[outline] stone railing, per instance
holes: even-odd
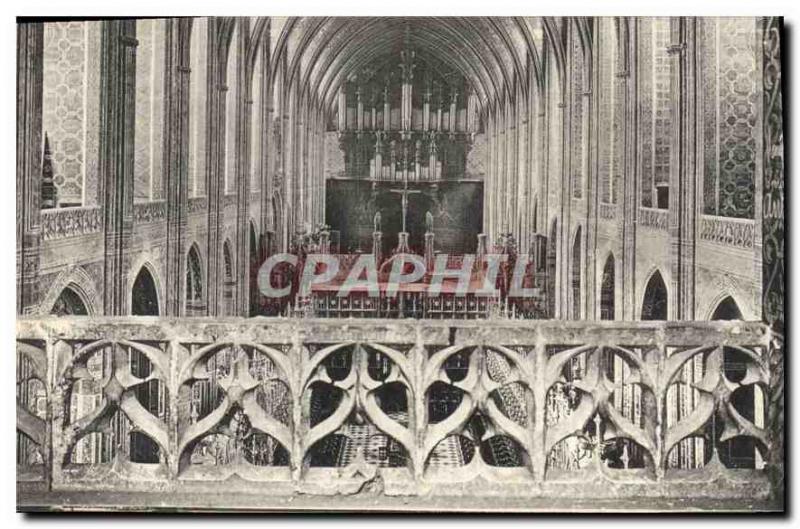
[[[669,210],[663,209],[640,207],[639,209],[638,222],[641,225],[650,228],[667,231],[668,227],[668,218]]]
[[[41,226],[43,241],[54,240],[97,233],[102,232],[102,209],[96,205],[89,207],[77,207],[50,209],[41,211]]]
[[[607,220],[613,220],[616,215],[616,204],[602,203],[602,201],[599,205],[599,214],[600,218]]]
[[[238,199],[238,195],[235,193],[225,193],[222,199],[223,208],[235,207],[237,203]]]
[[[722,217],[707,215],[702,215],[700,226],[700,239],[714,243],[746,249],[752,249],[754,245],[755,233],[755,222],[751,219],[741,219]]]
[[[782,357],[769,328],[757,322],[686,322],[426,321],[279,319],[216,320],[98,319],[74,317],[23,319],[17,321],[17,483],[20,508],[52,507],[148,505],[152,508],[295,508],[304,504],[342,508],[359,496],[371,508],[453,508],[467,496],[465,507],[533,509],[538,498],[617,501],[616,508],[653,508],[658,500],[706,502],[707,508],[719,508],[719,502],[771,505],[771,446],[784,427],[763,428],[765,414],[772,418],[773,389],[782,384]],[[730,468],[725,442],[740,436],[747,437],[755,469]],[[760,409],[748,420],[734,394],[755,388]],[[135,438],[149,440],[149,457],[131,447]],[[727,355],[736,354],[736,377],[728,373]]]
[[[135,223],[140,224],[156,222],[162,221],[166,219],[166,201],[160,200],[161,201],[143,202],[134,204],[134,219]]]
[[[190,198],[188,202],[188,214],[191,215],[206,214],[208,207],[208,201],[206,196]]]

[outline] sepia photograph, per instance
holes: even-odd
[[[16,18],[16,511],[23,512],[672,513],[785,513],[784,323],[785,319],[783,17],[777,16],[279,16],[82,17]]]

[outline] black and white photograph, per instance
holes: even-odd
[[[479,513],[782,513],[786,512],[785,372],[784,19],[779,16],[629,16],[610,16],[307,16],[20,16],[16,22],[16,103],[16,438],[16,508],[17,512]]]

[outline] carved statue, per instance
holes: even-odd
[[[381,232],[381,215],[380,211],[379,211],[375,213],[374,220],[374,232]]]
[[[425,216],[426,220],[426,232],[432,233],[433,231],[433,226],[434,218],[431,212],[427,211]]]

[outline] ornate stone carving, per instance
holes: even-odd
[[[191,215],[203,214],[206,213],[208,206],[208,202],[207,197],[196,197],[189,199],[188,204],[188,214]]]
[[[599,203],[599,214],[600,218],[607,220],[613,220],[616,215],[616,204]]]
[[[668,217],[669,211],[665,209],[660,209],[641,207],[639,209],[638,221],[640,225],[659,230],[668,230]]]
[[[98,233],[102,231],[102,211],[100,207],[78,207],[74,208],[67,208],[47,210],[41,212],[42,237],[45,241]]]
[[[136,223],[148,223],[162,221],[166,219],[166,201],[162,201],[135,203],[134,207],[134,219]]]
[[[755,226],[754,221],[747,219],[740,219],[728,218],[705,215],[701,217],[700,235],[700,239],[715,243],[747,249],[753,249]]]
[[[425,495],[451,486],[470,487],[480,483],[479,496],[490,482],[492,494],[559,495],[578,490],[584,497],[615,498],[628,494],[680,498],[690,493],[716,498],[765,499],[771,491],[763,473],[734,474],[717,459],[718,442],[711,444],[712,464],[671,474],[671,450],[706,428],[720,428],[724,438],[747,435],[765,453],[774,433],[736,413],[731,395],[746,384],[769,388],[782,351],[770,348],[771,332],[759,322],[651,322],[595,325],[583,322],[429,322],[297,320],[282,319],[193,322],[64,318],[17,320],[17,342],[22,349],[57,338],[63,347],[33,351],[42,365],[56,366],[46,389],[53,437],[38,435],[46,427],[28,427],[26,414],[18,414],[18,425],[52,451],[51,490],[127,490],[216,491],[224,481],[226,492],[254,493],[253,482],[259,482],[258,491],[319,495],[355,493],[371,486],[377,494]],[[75,444],[87,434],[111,432],[111,416],[119,408],[132,429],[149,437],[160,453],[154,472],[144,472],[128,462],[132,455],[120,449],[109,463],[91,463],[83,470],[70,463]],[[397,456],[387,465],[369,444],[358,445],[336,468],[309,464],[314,453],[330,435],[357,436],[372,431],[382,436]],[[613,396],[616,387],[607,368],[610,356],[626,366],[628,378],[653,396],[635,421]],[[590,464],[581,466],[580,489],[568,486],[550,466],[563,441],[578,436]],[[644,469],[623,476],[602,462],[600,448],[618,438],[629,440],[644,457]],[[664,422],[686,366],[699,364],[704,366],[694,383],[696,405],[680,419]],[[72,413],[67,395],[76,385],[89,379],[103,397],[102,404],[79,417]],[[436,421],[426,419],[427,397],[435,385],[449,387],[463,397]],[[748,376],[737,383],[723,377],[723,345],[742,352]],[[201,441],[212,435],[239,441],[223,445],[232,455],[209,465],[202,464]],[[442,456],[439,447],[455,436],[469,439],[473,448],[444,469],[434,462]],[[136,388],[156,380],[165,408],[144,409],[135,396]],[[321,420],[312,393],[325,386],[341,394]],[[379,396],[390,386],[406,395],[406,411],[384,409]],[[574,407],[555,418],[550,407],[552,392],[568,392]],[[497,438],[518,464],[499,472],[485,459],[498,457]],[[219,396],[196,409],[195,387],[213,380]],[[151,368],[144,378],[131,376],[133,358],[147,358]],[[100,354],[104,358],[101,378],[90,374],[90,358]],[[696,490],[697,479],[713,480],[715,486]],[[477,416],[483,426],[479,432],[468,425]]]

